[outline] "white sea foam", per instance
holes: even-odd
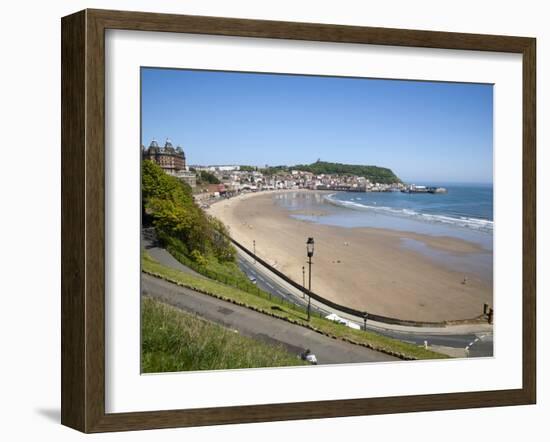
[[[411,209],[403,208],[393,208],[385,206],[363,204],[353,201],[340,200],[333,198],[334,194],[325,196],[326,201],[338,206],[345,207],[356,210],[368,211],[395,216],[410,218],[425,222],[439,223],[467,228],[481,231],[492,232],[494,221],[463,216],[456,217],[445,215],[421,213]]]

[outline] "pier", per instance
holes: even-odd
[[[447,193],[447,189],[443,187],[423,186],[422,186],[411,185],[406,188],[401,190],[402,193],[428,193],[432,194],[441,193]]]

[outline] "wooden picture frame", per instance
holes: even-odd
[[[100,10],[85,10],[62,18],[62,341],[62,424],[86,432],[97,432],[318,418],[528,404],[536,403],[536,162],[536,42],[533,38],[301,23]],[[523,75],[523,323],[522,388],[509,390],[484,391],[259,405],[107,414],[105,409],[105,153],[105,34],[106,29],[152,31],[315,41],[516,53],[522,55]]]

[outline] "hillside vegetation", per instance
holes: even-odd
[[[219,179],[212,173],[207,171],[201,170],[197,175],[197,185],[212,184],[219,184],[221,183]]]
[[[282,165],[269,167],[261,169],[264,174],[271,175],[287,172],[291,170],[298,170],[312,173],[316,175],[325,174],[351,175],[364,177],[375,183],[389,184],[401,182],[400,178],[395,175],[391,169],[387,168],[370,165],[359,165],[335,163],[322,161],[318,161],[309,165],[301,164],[290,166]]]
[[[147,373],[182,371],[270,367],[303,365],[307,364],[296,355],[290,353],[281,345],[270,345],[238,334],[233,331],[152,299],[143,297],[142,307],[142,372]]]
[[[208,215],[193,202],[191,187],[176,178],[167,174],[155,163],[145,160],[142,165],[142,223],[144,227],[154,226],[158,238],[162,244],[178,261],[209,278],[251,293],[267,296],[242,272],[236,261],[236,251],[227,238],[226,228],[220,221]]]
[[[294,169],[310,172],[317,175],[324,174],[354,175],[364,177],[373,182],[388,184],[400,182],[401,180],[395,175],[391,169],[369,165],[358,165],[335,163],[318,161],[309,165],[296,165],[291,168]]]
[[[142,199],[143,225],[151,224],[155,227],[160,237],[171,237],[180,241],[181,252],[192,257],[198,262],[203,262],[209,258],[224,262],[234,261],[235,255],[235,250],[224,235],[225,231],[223,224],[205,214],[193,201],[191,188],[176,178],[167,174],[156,164],[146,159],[142,164]]]

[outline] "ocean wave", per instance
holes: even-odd
[[[464,216],[456,216],[422,213],[411,209],[403,208],[393,208],[385,206],[363,204],[354,201],[340,200],[333,198],[334,194],[325,196],[325,201],[338,206],[345,207],[356,210],[370,211],[389,215],[415,219],[420,221],[446,224],[478,230],[492,232],[494,222],[490,220],[476,218]]]

